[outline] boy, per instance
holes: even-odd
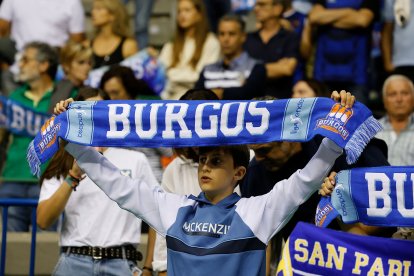
[[[266,245],[273,235],[277,233],[289,219],[297,207],[316,191],[329,171],[335,160],[342,153],[342,149],[325,137],[317,153],[303,169],[296,172],[288,179],[281,181],[267,194],[257,197],[241,198],[232,191],[239,181],[244,177],[249,160],[248,146],[229,146],[200,148],[199,157],[198,180],[203,192],[198,196],[182,196],[164,192],[161,188],[150,185],[142,179],[133,179],[124,176],[103,156],[94,150],[87,147],[69,143],[65,149],[76,158],[78,164],[103,191],[122,208],[140,217],[167,239],[168,255],[168,275],[212,275],[216,274],[237,275],[265,275],[265,253]]]

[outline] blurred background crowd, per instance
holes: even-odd
[[[176,100],[180,99],[193,100],[182,96],[190,89],[214,91],[214,95],[201,96],[200,100],[215,100],[282,99],[312,97],[329,97],[332,91],[347,90],[371,109],[384,128],[368,150],[360,166],[401,165],[413,166],[414,156],[413,113],[414,101],[414,2],[407,0],[163,0],[2,0],[0,6],[0,94],[38,112],[51,113],[56,103],[70,97],[119,100],[138,99]],[[277,142],[250,146],[254,154],[248,174],[239,192],[243,196],[256,196],[269,191],[277,181],[289,175],[311,157],[316,146],[306,143]],[[26,160],[26,148],[33,137],[15,135],[1,128],[0,139],[0,157],[1,173],[0,198],[40,198],[39,205],[59,193],[60,181],[55,185],[39,185],[39,180],[31,175]],[[191,151],[179,151],[161,147],[156,149],[135,148],[127,149],[132,160],[148,159],[156,181],[168,191],[180,193],[200,193],[186,177],[194,176],[195,164],[191,158]],[[145,257],[144,273],[166,270],[166,259],[158,252],[163,248],[150,230],[151,241]],[[29,208],[13,207],[9,209],[8,231],[28,231],[31,224]],[[125,61],[142,60],[144,56],[157,68],[162,68],[161,89]],[[312,221],[315,205],[310,201],[311,207],[300,208],[291,222]],[[358,225],[354,227],[337,226],[347,231],[362,234],[383,234],[385,230]],[[49,176],[43,177],[42,181],[66,176],[72,165],[64,167],[59,161]],[[276,239],[272,251],[278,252],[294,225],[290,225]],[[52,231],[56,229],[55,220],[66,207],[66,200],[58,213],[39,225]],[[414,239],[414,232],[410,229],[402,228],[392,232],[395,237]],[[126,241],[135,245],[139,242],[140,224],[135,230],[137,241]],[[86,242],[68,245],[100,246]],[[97,91],[84,94],[91,84]],[[65,237],[59,242],[63,243],[77,240]],[[277,262],[277,255],[273,254],[273,267]],[[68,222],[61,222],[59,227],[67,227]],[[174,167],[163,173],[169,164]],[[130,174],[139,178],[139,172]]]

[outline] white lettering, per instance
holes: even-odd
[[[251,122],[247,123],[246,124],[246,128],[250,134],[255,135],[260,135],[264,133],[268,130],[269,126],[269,123],[270,113],[267,108],[263,107],[257,107],[258,102],[253,102],[249,104],[248,109],[249,113],[253,116],[261,116],[262,118],[260,126],[256,127],[255,128]],[[266,101],[266,103],[271,103],[274,101]]]
[[[203,112],[205,107],[210,105],[214,109],[216,110],[220,108],[220,103],[202,103],[197,106],[195,118],[196,118],[195,125],[195,131],[200,138],[215,137],[217,137],[218,127],[218,116],[216,115],[210,115],[209,118],[210,124],[210,128],[208,129],[204,129],[202,128],[203,116]]]
[[[19,106],[15,105],[12,105],[13,116],[13,120],[11,124],[11,128],[15,128],[21,131],[22,130],[23,130],[25,126],[24,117],[25,114],[24,109]]]
[[[153,103],[152,105],[151,103],[150,120],[150,127],[148,130],[144,130],[143,127],[142,117],[143,109],[148,104],[136,104],[134,105],[136,109],[135,112],[135,116],[136,132],[138,136],[142,139],[151,139],[156,135],[157,131],[157,113],[159,109],[163,104]]]
[[[177,122],[179,125],[181,129],[179,132],[179,137],[182,138],[190,138],[192,137],[192,133],[187,127],[185,123],[184,118],[186,116],[189,104],[179,103],[168,103],[166,104],[167,108],[165,118],[165,129],[162,133],[162,137],[166,139],[170,139],[175,138],[175,133],[172,128],[173,122]],[[179,107],[180,109],[178,113],[174,113],[174,109],[175,107]]]
[[[407,209],[405,205],[405,199],[404,184],[407,179],[407,177],[406,173],[394,173],[393,178],[396,183],[397,204],[398,210],[403,217],[409,218],[413,218],[414,216],[414,205],[412,209]],[[411,182],[413,190],[414,190],[414,174],[411,174]],[[413,195],[412,202],[414,202],[414,192]]]
[[[107,131],[107,138],[116,139],[120,139],[126,137],[130,132],[130,126],[129,122],[128,117],[130,113],[130,105],[126,104],[108,104],[109,110],[109,123],[110,129],[111,130]],[[121,130],[117,130],[117,122],[121,122],[123,126]],[[122,108],[122,112],[118,114],[116,113],[117,109],[118,108]]]
[[[26,126],[27,132],[31,135],[35,136],[39,131],[41,127],[42,117],[43,116],[37,115],[36,114],[33,120],[33,112],[27,110],[26,113],[27,119]]]
[[[229,102],[231,103],[227,103],[223,104],[221,118],[220,127],[221,125],[221,131],[225,136],[229,137],[236,136],[243,130],[244,120],[244,114],[246,109],[247,103],[245,102],[239,102],[241,103],[233,102]],[[235,127],[232,128],[228,127],[228,121],[229,113],[231,105],[239,105],[237,115],[236,123]]]
[[[365,178],[368,184],[369,208],[367,208],[367,213],[369,216],[382,217],[386,217],[391,211],[390,185],[390,181],[385,173],[366,173]],[[376,182],[382,182],[382,190],[376,190]],[[384,205],[381,209],[377,207],[378,200],[383,200]]]

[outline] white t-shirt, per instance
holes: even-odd
[[[124,244],[138,244],[140,240],[141,228],[141,220],[129,212],[120,208],[116,203],[108,198],[102,190],[86,177],[71,195],[65,208],[60,238],[60,246],[96,246],[105,247],[116,246]],[[142,153],[131,150],[116,148],[109,148],[104,152],[104,156],[112,163],[121,170],[123,174],[128,175],[132,178],[144,178],[149,185],[158,185],[146,158]],[[61,180],[55,178],[43,182],[40,193],[39,202],[50,198],[62,184]]]
[[[0,9],[0,18],[11,23],[11,38],[16,41],[17,50],[21,50],[26,43],[34,41],[39,41],[47,43],[53,46],[63,46],[68,39],[70,34],[79,33],[83,33],[85,17],[83,6],[80,0],[3,0]]]

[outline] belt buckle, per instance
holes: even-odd
[[[100,247],[93,247],[92,250],[92,257],[94,260],[98,260],[102,259],[102,248]]]

